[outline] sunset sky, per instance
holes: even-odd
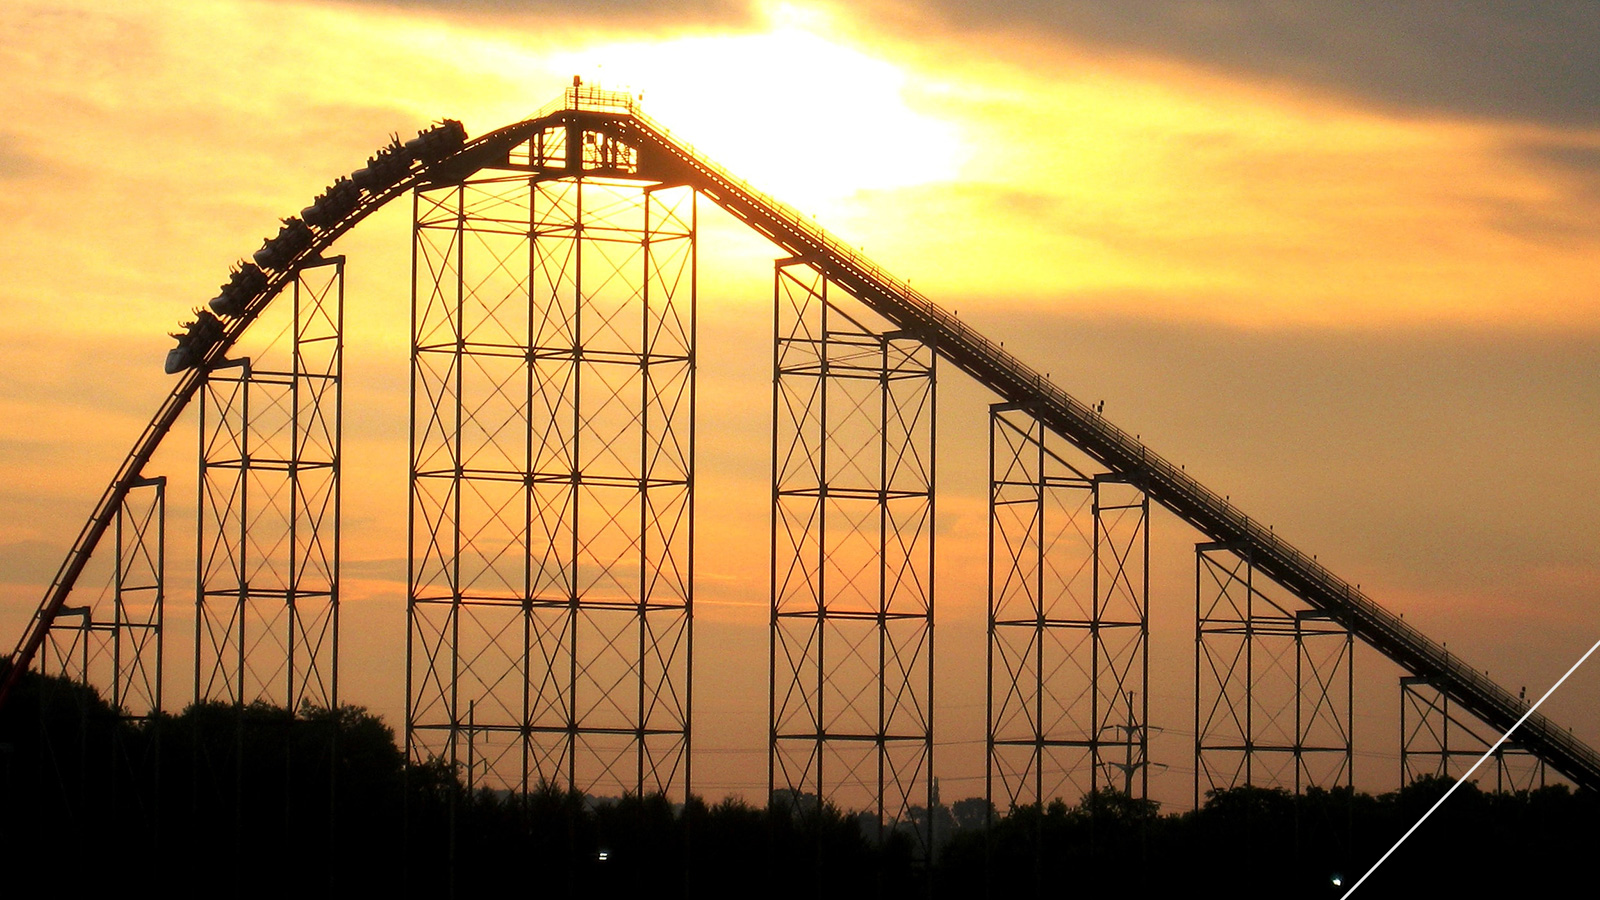
[[[1120,2],[520,2],[153,0],[136,4],[11,0],[0,9],[0,312],[9,334],[0,355],[0,641],[14,642],[104,485],[167,390],[166,335],[285,217],[387,140],[448,115],[475,134],[530,116],[573,77],[642,95],[644,109],[717,162],[807,214],[1039,369],[1232,501],[1511,688],[1539,695],[1600,636],[1600,5],[1585,1],[1530,4],[1124,0]],[[768,423],[740,414],[770,403],[771,248],[724,216],[706,214],[701,237],[699,683],[697,791],[758,797],[764,789],[765,684],[739,688],[740,672],[765,671],[767,606],[765,557],[767,514]],[[408,212],[396,203],[340,243],[349,258],[346,473],[346,697],[403,724]],[[949,367],[941,372],[939,766],[945,800],[982,793],[985,394]],[[1156,798],[1181,807],[1189,798],[1194,532],[1164,514],[1154,518],[1152,686]],[[169,705],[183,705],[192,604],[193,422],[148,470],[174,474],[172,555]],[[1370,652],[1358,657],[1357,786],[1387,790],[1397,778],[1396,670]],[[1545,709],[1591,743],[1600,743],[1600,663],[1591,663]]]

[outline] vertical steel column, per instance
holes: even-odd
[[[506,172],[418,191],[415,213],[407,740],[410,758],[458,762],[470,743],[473,784],[525,791],[544,784],[602,795],[661,792],[682,798],[689,792],[689,756],[697,211],[693,190],[556,173]],[[566,130],[553,128],[513,155],[513,168],[536,169],[565,159]]]
[[[293,284],[292,360],[288,370],[264,369],[240,359],[214,368],[201,393],[198,525],[195,698],[244,705],[261,699],[295,711],[305,704],[330,709],[338,704],[339,511],[340,503],[344,257],[331,257],[303,267]]]
[[[1196,544],[1195,757],[1194,801],[1197,807],[1205,794],[1244,785],[1287,788],[1297,793],[1312,785],[1327,787],[1352,784],[1353,642],[1350,632],[1320,612],[1294,608],[1294,603],[1271,590],[1269,582],[1257,580],[1248,553],[1225,543]]]
[[[143,719],[163,708],[166,494],[165,475],[140,480],[125,497],[119,509],[116,524],[117,553],[114,620],[117,630],[114,666],[113,704],[125,715]]]
[[[825,273],[808,261],[786,258],[774,266],[775,303],[771,642],[769,672],[769,790],[772,801],[800,813],[823,803],[862,813],[870,838],[906,831],[925,859],[931,854],[932,758],[933,525],[935,372],[933,351],[912,335],[874,330],[839,308]]]
[[[1051,446],[1057,441],[1032,415],[1010,404],[994,404],[990,414],[989,592],[986,798],[997,809],[1046,803],[1057,798],[1075,802],[1104,788],[1143,798],[1147,790],[1148,561],[1149,557],[1148,498],[1135,485],[1113,475],[1089,475]]]
[[[1142,800],[1148,794],[1148,689],[1149,499],[1143,489],[1123,475],[1103,474],[1094,477],[1095,577],[1095,604],[1089,626],[1092,634],[1093,750],[1094,789],[1108,788]]]

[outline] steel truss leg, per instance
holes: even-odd
[[[1148,793],[1147,729],[1149,505],[1143,490],[1115,475],[1087,475],[1053,448],[1057,440],[1030,414],[1010,404],[995,404],[990,413],[988,704],[986,797],[994,810],[1062,800],[1072,803],[1106,788],[1142,798]]]
[[[340,498],[344,257],[331,257],[304,269],[294,283],[292,360],[288,370],[262,369],[246,358],[216,367],[201,390],[196,617],[195,698],[243,706],[260,700],[298,711],[303,705],[330,709],[338,704],[339,510]]]
[[[1209,793],[1246,785],[1292,789],[1297,795],[1307,787],[1352,786],[1353,640],[1349,631],[1319,611],[1294,608],[1293,603],[1274,594],[1267,580],[1257,580],[1248,553],[1223,543],[1196,544],[1195,765],[1195,805]]]
[[[163,700],[163,626],[164,622],[166,478],[160,477],[138,480],[124,496],[114,518],[115,551],[107,591],[89,603],[61,609],[33,663],[40,673],[57,675],[97,689],[125,722],[143,724],[145,739],[129,742],[127,730],[111,729],[109,748],[88,740],[88,719],[82,719],[84,731],[74,746],[79,756],[72,778],[64,780],[60,768],[53,771],[67,808],[77,812],[81,840],[160,849],[160,737],[156,727]],[[41,709],[57,701],[49,690],[40,696]],[[87,696],[75,692],[72,701],[86,706],[79,710],[87,715]],[[120,831],[130,820],[141,824],[134,834]],[[90,761],[90,756],[104,754],[109,766]]]
[[[41,672],[59,674],[84,684],[109,688],[107,699],[127,720],[142,721],[161,709],[165,556],[165,476],[138,481],[127,493],[118,509],[114,524],[116,550],[108,604],[103,602],[63,608],[51,630],[37,664]],[[66,624],[76,618],[77,625]]]
[[[682,800],[690,790],[690,664],[692,645],[694,418],[697,206],[693,190],[502,173],[415,194],[406,743],[411,760],[442,759],[460,770],[470,786],[526,791],[547,785],[600,796],[660,792]]]
[[[869,329],[835,304],[826,274],[807,261],[788,258],[775,264],[775,304],[771,642],[769,676],[769,790],[772,801],[799,813],[824,802],[860,814],[870,837],[884,838],[891,830],[909,833],[923,858],[931,858],[933,786],[933,608],[935,359],[932,350],[913,335]]]
[[[1402,787],[1424,777],[1458,778],[1498,739],[1494,732],[1470,715],[1451,707],[1448,697],[1438,690],[1425,677],[1403,676],[1399,679],[1401,744],[1400,769]],[[1526,791],[1547,786],[1547,774],[1544,762],[1519,744],[1508,741],[1495,753],[1495,791]]]

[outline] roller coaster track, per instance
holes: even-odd
[[[598,133],[637,150],[638,178],[691,186],[796,258],[809,262],[894,326],[924,341],[945,359],[1008,402],[1020,407],[1109,469],[1140,485],[1149,496],[1212,540],[1247,555],[1252,565],[1309,605],[1324,612],[1407,671],[1419,677],[1493,728],[1507,731],[1527,712],[1527,704],[1263,526],[1033,369],[794,210],[730,174],[629,103],[588,103],[572,92],[534,117],[468,141],[459,151],[431,165],[413,162],[400,180],[364,196],[355,209],[334,224],[315,230],[314,240],[268,280],[195,367],[185,371],[134,446],[79,535],[12,658],[0,691],[1,705],[18,675],[28,666],[129,489],[142,478],[142,470],[205,379],[273,298],[338,238],[387,202],[419,185],[452,183],[487,167],[532,168],[511,162],[511,150],[543,132],[562,128],[575,144],[582,133]],[[1600,754],[1543,715],[1534,712],[1517,731],[1518,742],[1581,787],[1600,791]],[[576,153],[550,177],[572,176],[583,163]]]

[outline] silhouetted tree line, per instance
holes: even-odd
[[[29,676],[0,713],[0,855],[14,874],[33,867],[77,895],[143,886],[168,896],[323,896],[339,893],[457,896],[494,889],[516,896],[799,897],[1047,897],[1115,892],[1127,896],[1337,897],[1450,787],[1444,779],[1427,779],[1382,796],[1314,788],[1297,797],[1280,790],[1242,788],[1211,795],[1199,810],[1162,816],[1156,804],[1107,790],[1068,805],[1059,801],[992,814],[981,798],[910,811],[907,821],[878,833],[875,823],[808,798],[783,797],[764,810],[737,800],[673,804],[658,795],[602,801],[547,786],[521,794],[469,789],[445,764],[409,765],[386,724],[356,706],[331,710],[202,704],[136,724],[121,719],[93,690],[64,681]],[[1357,897],[1480,896],[1586,882],[1600,838],[1600,799],[1562,787],[1494,795],[1468,785],[1459,790],[1358,893]],[[931,828],[939,848],[932,866],[917,857],[909,832]]]
[[[1107,790],[1070,807],[1060,801],[1013,810],[988,830],[960,830],[945,848],[939,866],[940,896],[1059,897],[1063,890],[1144,897],[1312,898],[1341,896],[1450,788],[1452,780],[1425,777],[1397,791],[1376,796],[1345,789],[1310,788],[1298,797],[1282,789],[1242,787],[1212,794],[1198,810],[1160,816],[1156,804]],[[1355,894],[1362,899],[1388,898],[1522,896],[1532,889],[1586,882],[1600,841],[1600,800],[1593,792],[1572,792],[1564,785],[1516,793],[1485,793],[1470,783],[1462,786]]]

